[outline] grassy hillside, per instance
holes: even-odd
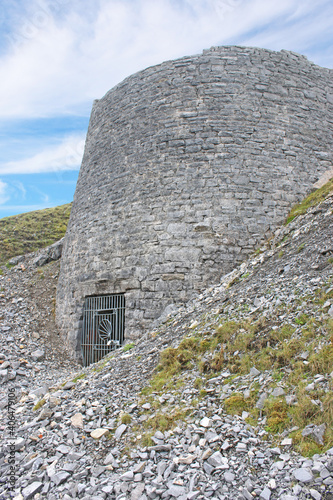
[[[4,218],[0,220],[0,264],[6,263],[12,257],[35,251],[45,247],[57,241],[63,237],[66,231],[67,226],[72,204],[65,205]]]
[[[326,184],[319,188],[314,191],[298,204],[293,207],[290,212],[286,220],[286,224],[290,223],[297,216],[305,214],[309,207],[315,206],[324,201],[326,197],[333,193],[333,179],[330,179]]]

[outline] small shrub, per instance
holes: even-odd
[[[202,387],[203,383],[203,382],[202,378],[196,378],[194,382],[194,388],[196,389],[200,389]]]
[[[121,416],[121,422],[122,424],[126,424],[127,425],[131,423],[132,417],[127,413],[126,413]]]
[[[267,423],[266,430],[273,433],[279,433],[283,431],[290,423],[290,419],[288,416],[288,406],[285,401],[281,399],[277,400],[272,400],[268,399],[265,403],[264,408],[265,413],[267,417]]]
[[[290,434],[293,440],[293,444],[297,451],[304,456],[311,457],[316,454],[321,454],[323,451],[323,447],[317,443],[309,437],[302,437],[302,429],[297,431]]]
[[[304,249],[305,245],[305,243],[301,244],[297,249],[296,252],[299,253]]]
[[[298,404],[291,409],[292,419],[294,424],[300,428],[304,429],[303,428],[310,423],[318,424],[322,423],[321,418],[322,413],[320,407],[313,403],[311,396],[307,395],[304,389],[299,389],[297,396]]]
[[[224,400],[224,407],[227,413],[234,415],[241,415],[244,410],[245,412],[248,408],[248,402],[241,393],[236,393]]]
[[[304,325],[308,322],[309,318],[308,315],[304,314],[301,314],[297,317],[295,319],[295,323],[299,325]]]
[[[217,327],[216,331],[216,335],[218,338],[220,342],[225,342],[230,339],[231,336],[238,331],[239,327],[238,323],[234,321],[228,321]]]
[[[219,351],[214,357],[210,364],[210,369],[214,371],[215,372],[217,372],[221,371],[223,366],[225,362],[224,357],[224,349],[222,345]]]
[[[318,373],[325,374],[333,372],[333,344],[331,343],[325,346],[320,350],[316,353],[312,353],[309,358],[309,363],[308,367],[313,375]]]
[[[155,431],[158,430],[162,432],[172,429],[178,421],[182,421],[192,412],[188,409],[184,410],[177,409],[177,410],[168,414],[157,413],[157,414],[146,421],[143,424],[145,428],[151,428]]]
[[[141,446],[144,447],[150,447],[155,445],[154,441],[152,439],[152,433],[147,433],[143,435],[140,441]]]
[[[207,393],[208,392],[204,389],[201,389],[199,392],[199,397],[202,399],[206,397]]]

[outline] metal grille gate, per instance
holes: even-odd
[[[111,351],[122,345],[124,338],[125,316],[125,299],[124,294],[113,294],[86,298],[84,307],[83,322],[81,341],[81,347],[84,367],[98,361]]]

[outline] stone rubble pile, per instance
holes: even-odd
[[[74,372],[79,366],[70,359],[57,330],[54,320],[55,293],[59,271],[59,258],[61,254],[61,241],[39,252],[13,258],[9,262],[8,268],[3,265],[0,277],[0,340],[1,344],[0,357],[0,407],[5,400],[6,392],[2,390],[5,386],[18,384],[22,388],[40,384],[51,385],[58,376],[59,369],[63,375]],[[44,267],[39,267],[42,262]]]
[[[246,396],[254,385],[259,386],[257,408],[261,409],[268,394],[293,399],[292,388],[279,384],[273,388],[271,370],[260,371],[254,365],[247,375],[232,377],[227,369],[206,380],[196,367],[175,379],[172,385],[147,395],[145,390],[159,361],[160,353],[169,346],[177,347],[184,336],[200,330],[210,331],[217,317],[227,320],[265,317],[275,326],[294,321],[304,312],[321,321],[333,316],[333,298],[321,305],[313,301],[316,291],[332,289],[333,221],[332,201],[331,197],[322,204],[278,231],[273,239],[256,255],[224,278],[219,286],[207,290],[194,301],[176,312],[153,332],[144,336],[132,349],[121,348],[97,363],[74,372],[69,360],[61,359],[56,344],[30,334],[37,329],[37,320],[23,286],[15,297],[15,288],[22,277],[35,276],[27,261],[23,272],[20,263],[0,276],[2,286],[6,288],[2,312],[5,319],[1,349],[2,371],[8,370],[0,385],[4,395],[11,387],[16,393],[15,413],[16,483],[12,489],[8,480],[10,472],[9,453],[8,413],[2,399],[1,428],[4,444],[0,456],[0,499],[14,498],[18,500],[37,499],[134,500],[175,499],[184,500],[216,498],[223,500],[244,499],[278,500],[333,500],[333,448],[307,459],[294,451],[290,430],[274,438],[267,432],[265,414],[261,415],[257,423],[249,422],[246,410],[240,415],[228,415],[224,403],[236,390]],[[328,392],[332,386],[333,373],[310,376],[309,384]],[[321,444],[325,430],[309,422],[303,432]],[[37,283],[54,280],[56,263],[50,263],[49,277]],[[162,418],[173,420],[167,430],[158,428]],[[23,351],[28,363],[17,366]],[[298,355],[306,364],[308,354],[304,351]],[[202,378],[204,393],[194,382]],[[318,345],[327,341],[320,337]],[[300,296],[308,298],[298,302]]]

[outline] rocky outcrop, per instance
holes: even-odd
[[[8,261],[8,264],[12,266],[16,266],[17,264],[22,263],[27,259],[27,255],[29,256],[33,256],[33,263],[36,267],[40,267],[50,262],[59,260],[61,258],[63,246],[64,238],[63,238],[51,245],[31,254],[23,255],[18,256],[14,257]]]

